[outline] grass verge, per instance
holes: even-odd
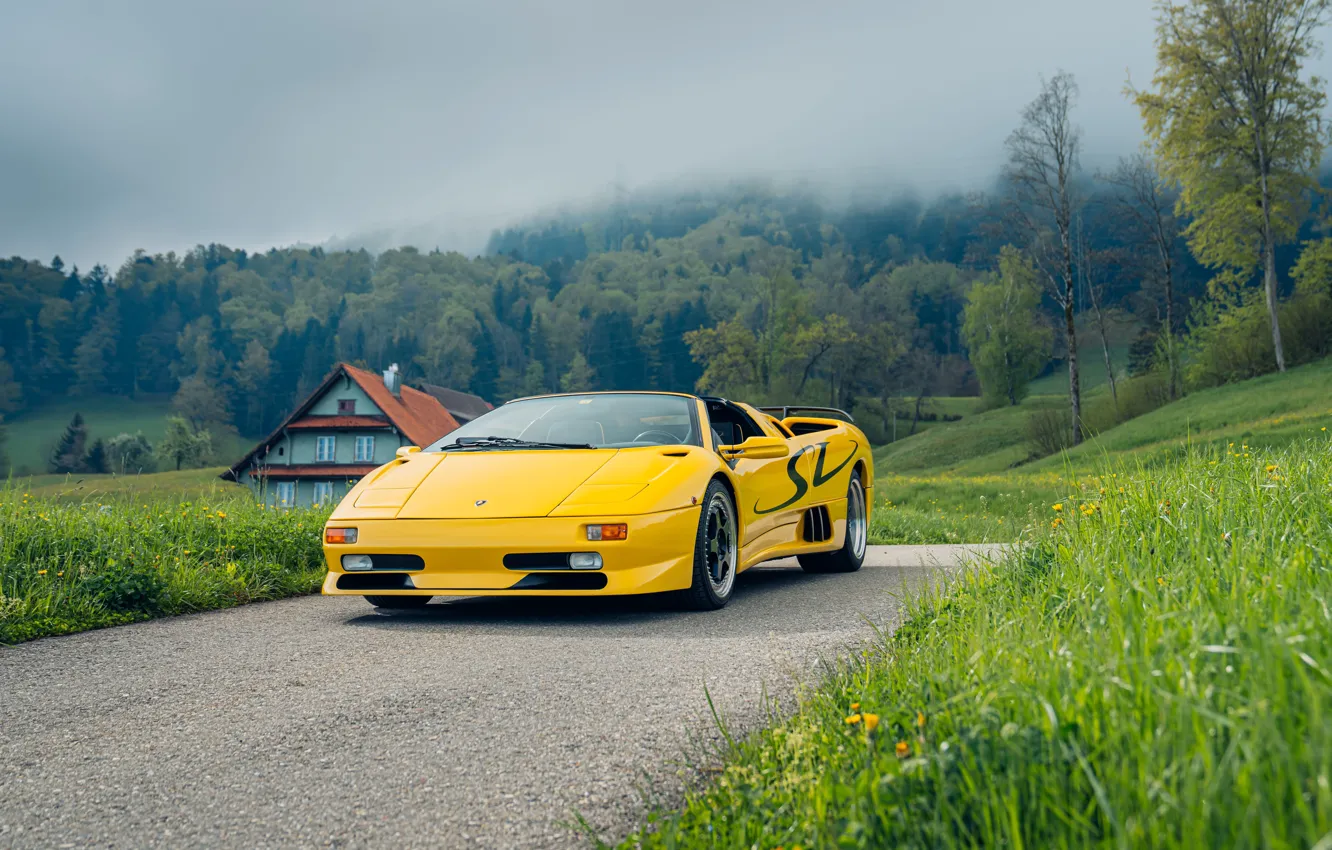
[[[1332,843],[1332,461],[1332,443],[1316,437],[1264,452],[1207,448],[1165,468],[1119,467],[1046,508],[1033,541],[1002,560],[967,571],[918,599],[906,624],[802,695],[796,714],[734,745],[714,782],[689,792],[682,810],[659,815],[625,847],[1164,847],[1325,847]]]
[[[876,505],[871,515],[870,542],[876,544],[914,544],[1012,542],[1018,540],[1040,510],[1067,491],[1073,479],[1067,475],[1048,472],[1036,475],[1024,474],[975,476],[941,475],[884,475],[877,478],[875,484]]]
[[[244,496],[196,502],[149,502],[71,503],[36,498],[20,490],[0,491],[0,643],[11,643],[175,614],[229,607],[249,602],[315,592],[324,575],[320,535],[326,511],[268,511]]]

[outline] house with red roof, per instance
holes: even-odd
[[[340,362],[318,387],[281,425],[220,477],[249,485],[263,501],[278,508],[337,503],[362,476],[393,459],[399,446],[427,446],[458,427],[459,423],[436,397],[403,384],[396,363],[380,375]]]

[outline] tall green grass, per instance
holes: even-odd
[[[1027,847],[1281,847],[1332,847],[1332,442],[1320,437],[1263,452],[1244,445],[1196,452],[1166,469],[1117,467],[1045,506],[1036,540],[994,563],[982,564],[918,598],[904,627],[836,669],[824,683],[803,694],[796,713],[730,748],[714,781],[689,793],[682,810],[661,815],[625,845],[649,847]]]
[[[37,498],[21,490],[0,491],[0,643],[9,643],[168,615],[213,609],[316,591],[324,574],[320,537],[327,511],[277,511],[263,508],[246,495],[198,502],[170,500],[71,503]]]

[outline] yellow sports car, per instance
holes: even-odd
[[[865,553],[874,474],[867,439],[845,413],[827,408],[758,408],[718,398],[659,392],[608,392],[541,396],[511,401],[473,420],[426,448],[403,447],[396,459],[364,477],[334,510],[325,528],[326,594],[361,595],[380,608],[415,608],[437,595],[622,595],[673,591],[687,608],[716,609],[728,603],[738,573],[765,560],[795,555],[806,572],[851,572],[860,568]]]

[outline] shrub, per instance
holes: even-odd
[[[1085,436],[1095,435],[1124,422],[1155,410],[1169,402],[1168,378],[1164,372],[1149,372],[1116,382],[1117,397],[1107,393],[1088,399],[1083,411],[1083,431]]]
[[[122,433],[106,442],[106,459],[107,471],[117,474],[131,474],[152,473],[156,468],[153,453],[153,448],[143,433],[139,432],[133,435]]]
[[[1036,410],[1028,415],[1026,423],[1026,436],[1034,457],[1044,457],[1058,453],[1069,446],[1071,433],[1071,413],[1066,409],[1061,407]]]
[[[138,568],[120,564],[89,577],[82,582],[82,590],[101,601],[105,606],[116,612],[156,614],[160,612],[166,592],[166,581],[158,570],[150,568]]]
[[[1186,381],[1191,388],[1206,388],[1247,379],[1275,371],[1275,357],[1268,312],[1259,293],[1250,293],[1232,303],[1213,302],[1203,306],[1185,341],[1186,361]],[[1316,360],[1332,351],[1332,298],[1324,291],[1301,291],[1277,309],[1288,366]]]

